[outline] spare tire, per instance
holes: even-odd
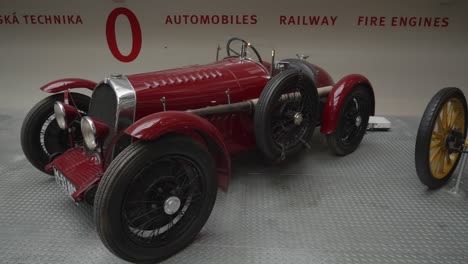
[[[257,146],[268,161],[273,162],[278,162],[283,160],[287,157],[295,154],[302,150],[305,146],[309,146],[309,142],[318,121],[319,100],[318,93],[313,80],[298,69],[288,69],[274,76],[267,84],[260,96],[257,104],[255,108],[254,123],[254,130]]]
[[[310,78],[314,81],[315,84],[317,76],[317,71],[314,66],[314,65],[304,60],[300,59],[292,58],[287,58],[289,59],[284,59],[280,61],[283,62],[289,63],[288,68],[293,68],[302,71],[302,73]]]

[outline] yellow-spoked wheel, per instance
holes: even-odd
[[[427,106],[419,127],[416,143],[415,159],[418,176],[423,183],[430,188],[438,188],[444,185],[450,177],[455,169],[461,155],[458,151],[461,150],[466,136],[467,118],[467,107],[466,100],[460,89],[456,88],[444,88],[435,95]]]
[[[430,154],[429,159],[431,172],[436,179],[441,179],[447,176],[447,173],[451,171],[459,157],[460,153],[456,152],[451,152],[447,143],[450,140],[452,131],[459,131],[457,132],[465,131],[465,114],[462,102],[457,98],[452,98],[445,103],[436,120],[436,124],[433,129],[432,132],[430,147]]]

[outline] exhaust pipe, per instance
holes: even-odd
[[[186,112],[201,116],[216,114],[228,113],[239,112],[249,112],[254,110],[256,105],[258,102],[258,98],[241,102],[222,105],[203,107],[205,108],[193,109],[187,110]],[[332,90],[333,86],[326,86],[317,89],[319,97],[324,97],[328,95]],[[280,101],[284,101],[292,99],[300,99],[300,93],[295,93],[286,94],[281,96]]]

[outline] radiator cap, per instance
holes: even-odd
[[[114,73],[110,74],[110,77],[113,78],[122,78],[123,76],[123,74],[119,73]]]

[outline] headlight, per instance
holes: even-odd
[[[64,104],[60,101],[56,101],[54,104],[54,112],[56,120],[60,128],[64,130],[68,128],[69,128],[70,124],[79,116],[78,110],[73,106],[72,105]]]
[[[96,129],[95,125],[93,121],[90,117],[87,116],[82,118],[81,123],[81,130],[85,145],[89,150],[93,150],[96,149],[97,145],[96,136]]]
[[[81,121],[81,130],[84,142],[86,146],[90,151],[96,149],[99,143],[102,143],[108,134],[109,130],[108,126],[104,123],[98,120],[96,120],[88,116],[84,116]]]
[[[58,101],[57,100],[54,104],[54,109],[55,117],[60,128],[63,129],[67,129],[68,127],[68,125],[66,119],[66,114],[65,109],[62,103]]]

